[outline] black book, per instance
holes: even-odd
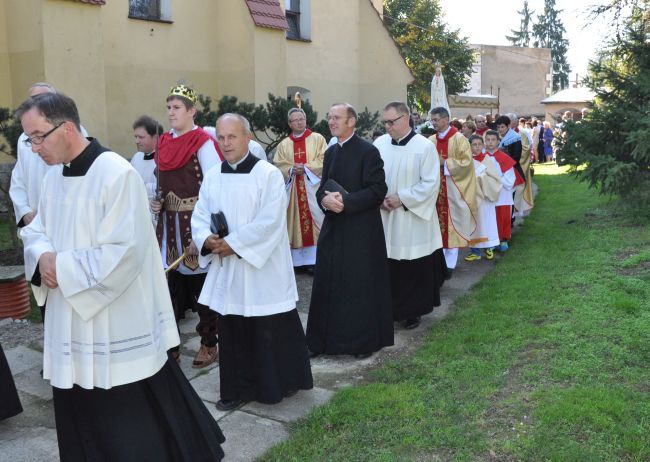
[[[330,178],[324,184],[324,191],[334,192],[338,192],[342,195],[348,194],[348,191],[336,181]]]
[[[211,226],[210,228],[212,233],[218,235],[220,239],[226,237],[229,233],[227,221],[225,215],[221,211],[211,215]]]

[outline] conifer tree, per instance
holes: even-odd
[[[590,62],[586,84],[597,94],[588,116],[578,123],[570,122],[566,124],[558,153],[574,174],[605,194],[618,194],[627,199],[628,204],[636,204],[643,213],[650,215],[650,111],[650,33],[650,0],[640,0],[634,7],[622,30],[618,30],[600,51],[597,60]]]
[[[556,10],[555,0],[545,0],[543,13],[537,17],[537,23],[532,26],[532,31],[534,39],[534,47],[550,48],[553,65],[553,89],[556,91],[568,87],[568,80],[571,69],[566,57],[569,44],[568,40],[564,36],[566,31],[559,15],[563,10]]]
[[[511,29],[512,36],[506,36],[506,38],[513,46],[526,47],[530,46],[531,37],[532,15],[535,13],[529,9],[528,0],[524,0],[523,8],[521,11],[517,11],[521,16],[520,26],[518,30]]]

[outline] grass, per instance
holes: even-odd
[[[514,237],[511,250],[475,288],[457,301],[451,315],[431,328],[422,347],[410,357],[390,363],[374,372],[370,383],[339,391],[328,405],[313,410],[307,418],[293,425],[291,439],[272,448],[261,460],[304,461],[320,460],[389,461],[413,460],[504,461],[633,461],[650,460],[650,292],[650,232],[647,224],[622,213],[617,203],[588,189],[558,167],[537,165],[535,180],[541,190],[533,213]]]

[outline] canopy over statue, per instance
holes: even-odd
[[[448,111],[451,118],[451,113],[448,102],[446,88],[443,75],[442,74],[442,67],[439,61],[435,63],[435,73],[431,82],[431,104],[430,111],[437,107],[443,107]]]

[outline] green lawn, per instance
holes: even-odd
[[[555,166],[536,166],[536,183],[541,187],[535,210],[515,236],[511,250],[471,292],[457,301],[452,315],[431,328],[422,347],[411,357],[392,362],[375,372],[368,384],[339,391],[328,405],[314,410],[308,417],[294,425],[291,439],[271,449],[261,460],[399,461],[403,460],[574,461],[650,460],[650,232],[647,222],[621,212],[614,201],[597,194]]]

